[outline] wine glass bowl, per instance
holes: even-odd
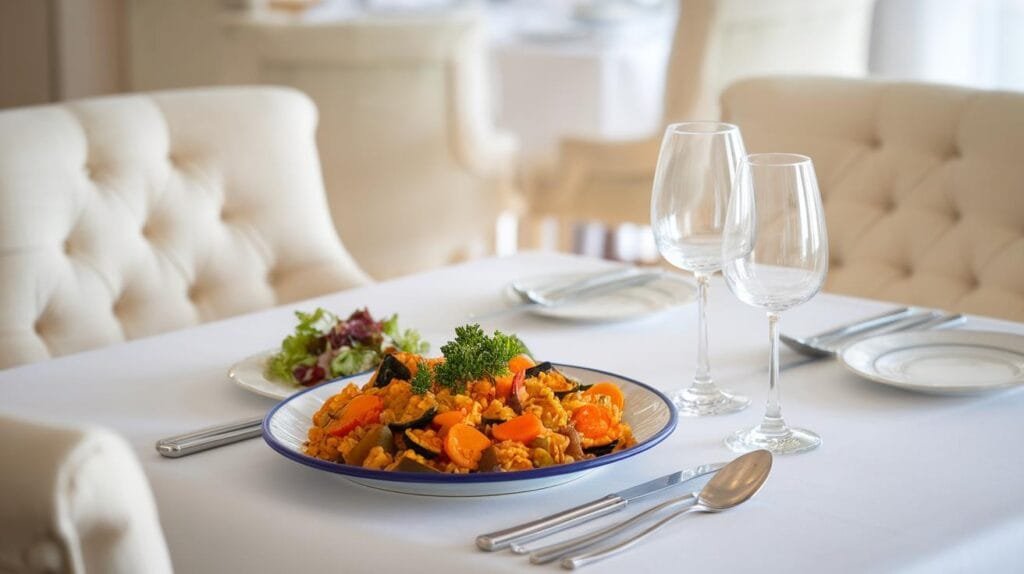
[[[812,161],[808,157],[794,154],[753,154],[741,161],[735,189],[730,204],[722,241],[723,274],[730,289],[743,303],[766,310],[769,322],[770,350],[769,394],[765,416],[760,425],[731,434],[725,442],[733,451],[744,452],[763,448],[778,454],[794,453],[816,448],[822,440],[813,432],[788,426],[782,417],[778,384],[778,313],[808,301],[822,289],[828,269],[828,241],[822,205]]]
[[[652,193],[651,212],[652,229],[659,252],[673,266],[693,272],[698,284],[698,345],[696,374],[691,385],[672,393],[672,399],[681,415],[696,416],[723,414],[743,409],[750,403],[748,398],[718,389],[711,379],[707,348],[706,300],[710,276],[721,269],[722,261],[722,236],[739,160],[746,155],[739,130],[735,125],[716,122],[686,122],[668,126],[661,144]]]

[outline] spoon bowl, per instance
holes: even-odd
[[[757,450],[738,457],[720,470],[704,487],[699,493],[697,505],[691,508],[702,506],[709,511],[722,511],[736,506],[748,500],[756,494],[766,481],[772,466],[772,454],[766,450]]]

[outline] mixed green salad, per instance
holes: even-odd
[[[303,386],[310,386],[329,380],[362,372],[376,367],[389,352],[400,351],[419,354],[425,353],[429,346],[414,329],[399,329],[397,314],[377,322],[366,308],[357,310],[344,320],[321,307],[310,313],[296,311],[298,322],[294,332],[282,341],[281,349],[268,361],[265,374],[269,378]]]

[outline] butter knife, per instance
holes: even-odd
[[[579,524],[624,508],[631,502],[713,472],[723,467],[727,463],[712,463],[681,470],[606,496],[573,508],[503,530],[481,535],[476,538],[476,544],[481,550],[492,551],[504,549],[514,542],[519,543],[538,538]]]

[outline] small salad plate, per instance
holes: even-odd
[[[1024,385],[1024,336],[1001,332],[966,330],[898,332],[865,339],[846,347],[839,356],[840,362],[849,370],[871,381],[921,393],[953,395],[972,394]]]
[[[281,402],[268,413],[263,424],[263,436],[268,445],[286,458],[321,471],[338,474],[356,483],[379,489],[410,494],[454,497],[508,494],[548,488],[574,480],[597,468],[623,461],[649,449],[665,439],[676,428],[677,416],[670,400],[658,390],[637,381],[618,375],[589,368],[556,364],[557,368],[567,375],[578,379],[584,384],[607,381],[617,384],[623,391],[625,402],[623,419],[630,424],[637,444],[621,451],[573,463],[521,471],[465,474],[420,473],[376,470],[318,459],[304,454],[304,445],[313,416],[326,400],[350,383],[362,386],[373,373],[366,373],[326,383],[296,394]]]
[[[277,350],[268,350],[247,357],[231,366],[227,375],[230,380],[239,386],[247,390],[266,397],[281,400],[304,389],[304,387],[289,383],[268,378],[265,373],[267,363]]]
[[[656,279],[648,282],[594,295],[551,307],[535,306],[529,308],[528,312],[541,316],[563,320],[588,322],[621,321],[645,317],[692,302],[696,297],[696,286],[676,274],[666,272]],[[535,276],[519,279],[514,283],[521,289],[538,289],[553,285],[569,284],[587,277],[586,273],[562,273]],[[505,289],[504,296],[510,307],[524,302],[510,283]]]

